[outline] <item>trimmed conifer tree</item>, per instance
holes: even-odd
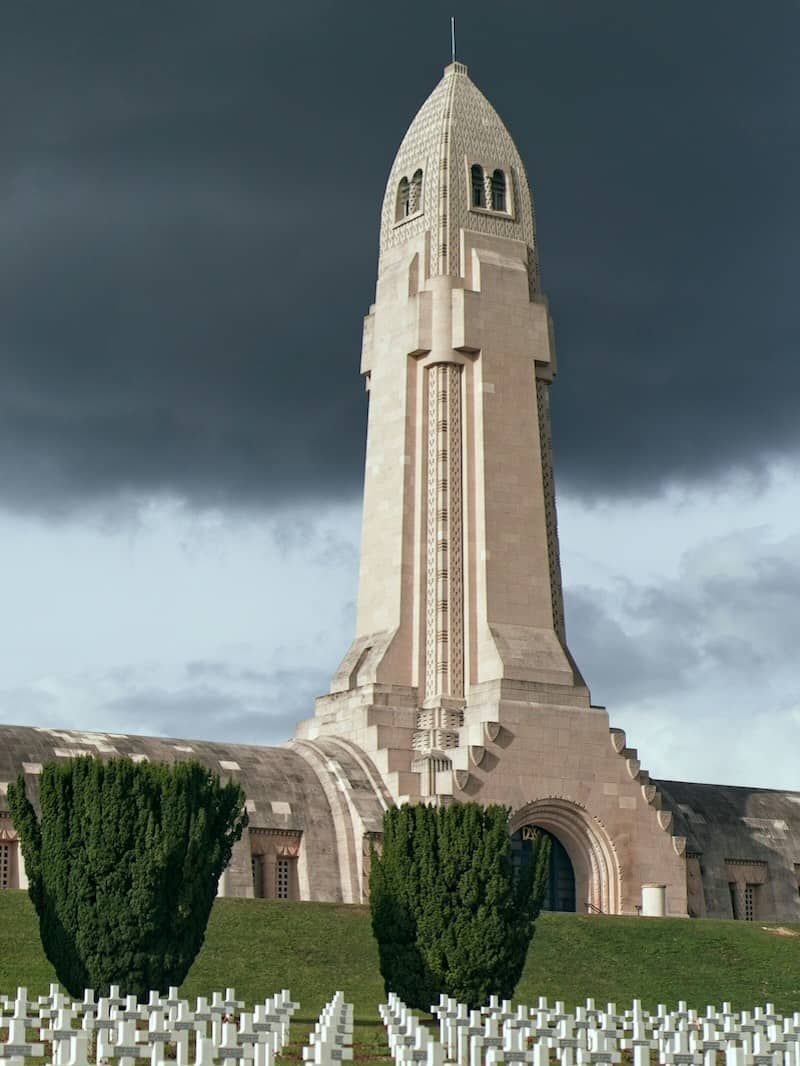
[[[241,787],[236,783],[221,785],[219,777],[197,762],[180,762],[170,765],[86,756],[45,764],[40,775],[39,818],[28,796],[23,775],[8,790],[9,807],[19,836],[29,882],[29,894],[38,914],[42,945],[62,984],[76,997],[87,987],[104,993],[115,982],[127,993],[143,997],[148,991],[181,984],[203,942],[219,879],[248,821]]]
[[[546,887],[550,854],[550,839],[542,833],[534,840],[530,862],[515,873],[512,864],[507,808],[465,803],[438,808],[420,804],[391,809],[385,813],[381,855],[373,851],[370,878],[370,902],[373,931],[378,945],[380,967],[387,993],[394,990],[409,1005],[428,1011],[442,992],[474,1007],[485,1003],[491,993],[510,999],[521,975]]]

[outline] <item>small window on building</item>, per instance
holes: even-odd
[[[263,860],[261,855],[253,855],[251,858],[251,867],[254,897],[261,898],[264,896],[263,885]]]
[[[11,851],[12,845],[9,843],[0,843],[0,889],[7,889],[11,887]]]
[[[278,900],[289,900],[291,878],[290,859],[278,858],[275,870],[275,894]]]
[[[495,169],[492,176],[491,183],[492,210],[504,212],[507,210],[506,203],[506,177],[504,172],[499,169]]]
[[[421,198],[423,174],[420,168],[414,174],[411,181],[409,193],[409,214],[414,214],[420,211],[422,206]]]
[[[482,166],[478,164],[474,164],[471,168],[471,199],[473,207],[486,208],[486,197],[484,175],[484,171]]]
[[[410,187],[408,178],[403,177],[400,182],[398,188],[396,208],[396,220],[399,221],[406,217],[410,214]]]
[[[744,919],[748,921],[753,921],[755,917],[755,904],[756,890],[757,886],[752,884],[745,884],[744,891]]]
[[[738,920],[747,920],[752,921],[759,917],[759,897],[760,887],[768,882],[768,867],[766,862],[756,860],[726,859],[725,862],[730,886],[733,917]]]

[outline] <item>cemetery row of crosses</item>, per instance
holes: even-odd
[[[673,1012],[662,1004],[651,1014],[637,1000],[624,1010],[611,1003],[599,1008],[592,999],[570,1013],[562,1001],[551,1005],[542,997],[534,1007],[491,999],[482,1009],[472,1009],[444,995],[430,1011],[438,1020],[438,1032],[425,1024],[395,995],[391,993],[379,1009],[394,1066],[497,1066],[529,1063],[533,1066],[592,1066],[632,1061],[635,1066],[722,1066],[797,1066],[800,1061],[800,1012],[784,1018],[769,1004],[749,1012],[709,1006],[701,1014],[681,1002]],[[26,1058],[47,1056],[52,1066],[135,1066],[138,1060],[149,1060],[151,1065],[202,1066],[271,1066],[287,1047],[291,1017],[299,1007],[286,989],[247,1010],[232,989],[198,998],[193,1006],[172,988],[164,998],[153,990],[145,1003],[112,987],[108,996],[96,998],[90,990],[79,1001],[68,998],[53,984],[48,995],[29,1001],[26,988],[19,988],[15,997],[0,998],[0,1066],[25,1066]],[[301,1052],[302,1063],[329,1066],[353,1059],[353,1008],[338,991],[324,1007]]]

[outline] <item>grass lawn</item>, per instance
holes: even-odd
[[[517,990],[516,1001],[533,1004],[540,995],[565,1001],[569,1009],[591,995],[599,1002],[613,1001],[622,1007],[636,996],[650,1008],[661,1002],[671,1005],[681,999],[698,1008],[728,1000],[738,1009],[773,1002],[781,1013],[800,1009],[800,925],[782,927],[784,936],[757,922],[611,917],[544,913],[540,918],[523,977]],[[219,899],[214,906],[204,946],[180,992],[190,998],[232,985],[249,1005],[286,986],[301,1005],[293,1029],[293,1045],[287,1057],[294,1058],[306,1033],[333,992],[340,988],[354,1005],[356,1058],[363,1063],[381,1057],[385,1049],[376,1006],[385,999],[366,907],[257,900]],[[35,913],[25,892],[0,891],[0,992],[12,993],[20,983],[33,995],[42,994],[56,977],[41,951]]]

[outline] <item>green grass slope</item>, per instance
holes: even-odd
[[[783,1012],[800,1009],[800,926],[785,927],[783,934],[761,923],[542,914],[516,1000],[533,1004],[540,995],[564,1000],[569,1008],[591,996],[600,1002],[613,1001],[622,1007],[636,996],[650,1006],[684,999],[697,1008],[729,1000],[740,1009],[771,1001]],[[215,903],[204,946],[180,992],[189,998],[231,985],[248,1004],[287,986],[301,1005],[300,1016],[306,1026],[312,1024],[326,1000],[340,987],[354,1004],[358,1043],[367,1048],[380,1042],[376,1007],[384,998],[367,908],[341,905],[226,899]],[[41,994],[55,977],[41,950],[35,913],[25,892],[0,892],[0,992],[10,993],[21,983],[33,994]]]

